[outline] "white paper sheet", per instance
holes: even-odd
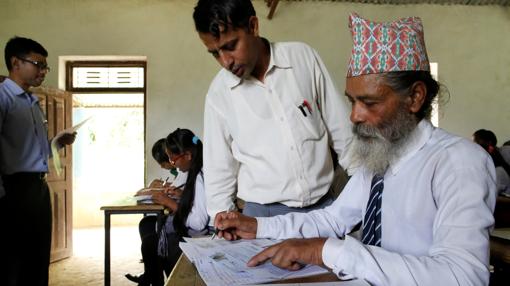
[[[326,273],[329,271],[318,266],[309,265],[298,271],[290,271],[278,268],[269,262],[263,264],[255,267],[249,267],[246,265],[249,259],[267,247],[279,241],[264,239],[229,241],[218,239],[211,240],[210,237],[186,239],[187,242],[181,242],[180,246],[184,253],[192,263],[194,263],[201,277],[207,285],[240,285],[269,282],[285,279],[309,276]]]
[[[69,128],[63,130],[56,134],[52,140],[50,146],[51,144],[52,159],[53,157],[54,166],[57,176],[60,176],[62,169],[60,159],[60,157],[58,153],[57,143],[59,138],[63,136],[65,134],[72,134],[78,130],[81,127],[88,121],[93,117],[88,117],[88,118],[73,126]]]

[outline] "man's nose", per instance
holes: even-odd
[[[365,113],[364,109],[359,105],[361,104],[353,103],[350,117],[351,122],[356,124],[357,123],[363,123],[365,120]]]

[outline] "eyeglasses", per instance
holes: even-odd
[[[178,162],[176,161],[187,154],[183,153],[180,155],[178,155],[173,158],[169,158],[169,163],[174,166],[175,166],[175,163]]]
[[[50,72],[51,69],[50,68],[47,64],[47,63],[42,62],[38,61],[34,61],[27,59],[19,57],[16,57],[21,61],[30,63],[36,67],[41,71],[45,71]]]

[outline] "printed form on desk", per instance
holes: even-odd
[[[181,242],[180,247],[189,260],[196,266],[197,270],[204,281],[208,285],[250,285],[287,279],[304,277],[327,273],[328,269],[313,265],[308,265],[297,271],[291,271],[282,269],[275,266],[268,262],[255,267],[249,267],[246,265],[249,259],[267,247],[279,242],[278,240],[261,239],[229,241],[218,239],[211,240],[210,236],[200,238],[185,238],[186,242]],[[345,284],[328,284],[322,283],[316,285],[369,285],[364,282],[361,284],[352,284],[341,282]]]

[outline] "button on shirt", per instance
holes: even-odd
[[[233,208],[233,198],[237,190],[237,196],[246,201],[264,204],[279,202],[291,207],[304,207],[315,203],[328,191],[333,177],[333,169],[329,150],[330,142],[339,156],[339,162],[344,167],[348,167],[345,149],[351,138],[351,126],[348,118],[349,110],[345,101],[338,93],[324,65],[316,52],[304,43],[271,43],[270,48],[270,61],[263,83],[252,77],[242,80],[223,68],[211,83],[206,99],[204,121],[204,165],[208,212],[213,217],[217,212]],[[306,101],[309,106],[302,105]]]
[[[495,174],[494,165],[489,155],[469,140],[454,136],[440,129],[434,128],[429,121],[422,120],[413,133],[411,141],[398,161],[391,164],[384,178],[384,189],[382,201],[382,247],[368,246],[349,236],[339,240],[363,219],[365,212],[373,174],[362,169],[353,176],[336,201],[330,207],[305,214],[292,214],[270,218],[257,218],[258,224],[257,237],[285,238],[298,237],[329,237],[323,248],[322,255],[324,263],[340,276],[346,275],[365,279],[373,285],[452,285],[489,285],[489,231],[494,222],[493,213],[496,197]]]
[[[0,83],[0,175],[7,175],[19,172],[48,172],[48,160],[50,147],[47,136],[47,129],[45,117],[39,105],[37,97],[31,94],[26,92],[13,81],[7,77],[4,82]],[[5,195],[2,180],[0,176],[0,197]]]

